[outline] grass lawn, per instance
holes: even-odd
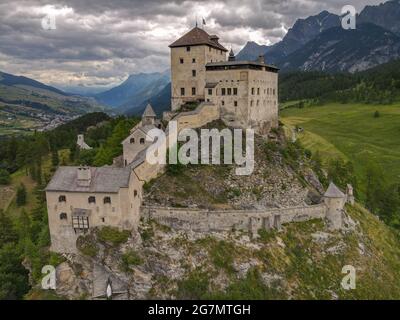
[[[302,108],[289,108],[281,111],[280,116],[282,122],[291,129],[297,125],[304,128],[304,132],[296,134],[304,146],[314,152],[319,150],[324,159],[341,157],[353,162],[362,192],[365,185],[365,168],[369,161],[379,164],[383,170],[388,183],[400,182],[400,103],[389,105],[340,104],[333,103],[328,105]],[[375,119],[374,114],[377,109],[381,116]]]

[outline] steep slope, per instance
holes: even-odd
[[[364,70],[400,57],[400,38],[393,33],[373,24],[361,24],[354,30],[345,30],[340,27],[331,28],[321,34],[311,41],[305,46],[286,57],[276,62],[284,71],[293,70],[298,70],[307,71],[312,70],[333,72],[344,71],[355,72]]]
[[[393,32],[400,36],[400,0],[394,0],[383,3],[376,6],[366,6],[361,12],[357,18],[357,23],[372,23],[382,27]]]
[[[246,232],[234,231],[201,233],[190,231],[179,231],[160,224],[153,220],[140,222],[138,233],[129,234],[108,228],[99,229],[77,239],[79,254],[69,257],[56,269],[64,275],[57,284],[57,294],[67,298],[91,297],[95,287],[104,290],[105,279],[110,278],[120,291],[119,299],[341,299],[400,299],[400,246],[399,235],[359,205],[346,206],[343,230],[330,232],[324,220],[316,220],[284,224],[281,230],[260,230],[258,238],[252,240]],[[263,164],[257,167],[251,183],[229,177],[232,166],[186,166],[162,176],[145,186],[145,203],[152,203],[162,193],[171,197],[159,199],[180,208],[208,205],[220,208],[225,205],[247,206],[256,202],[260,205],[263,198],[276,205],[302,202],[310,185],[301,174],[306,156],[293,157],[294,150],[278,150],[285,142],[279,137],[278,145],[257,143],[256,152],[259,157],[264,156]],[[356,271],[356,290],[344,290],[340,284],[344,276],[341,269],[346,265],[352,265]],[[40,291],[35,290],[27,298],[40,297]]]
[[[102,93],[95,95],[96,100],[109,106],[114,108],[118,108],[118,111],[123,112],[130,108],[138,106],[145,100],[156,94],[163,89],[166,84],[170,81],[170,71],[168,70],[162,73],[143,73],[131,75],[120,85]]]
[[[305,44],[316,37],[320,33],[332,27],[339,26],[340,24],[339,16],[338,16],[327,11],[323,11],[318,14],[304,19],[297,19],[292,28],[289,29],[287,33],[281,41],[271,46],[262,46],[252,42],[248,42],[244,48],[238,53],[238,59],[251,60],[255,60],[260,54],[264,54],[266,62],[274,64],[296,50],[300,48]]]
[[[266,52],[270,47],[271,46],[264,45],[260,45],[253,41],[248,41],[246,44],[236,56],[237,61],[238,60],[248,60],[252,61],[257,59],[259,55],[264,55]]]
[[[154,111],[156,112],[157,116],[161,117],[164,111],[169,111],[171,108],[171,83],[168,83],[161,91],[147,100],[142,102],[138,107],[131,108],[126,110],[125,114],[130,115],[136,115],[140,116],[143,112],[148,102],[152,105]]]

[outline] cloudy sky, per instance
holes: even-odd
[[[365,5],[383,2],[378,0],[203,0],[196,1],[170,0],[28,0],[0,0],[0,71],[27,76],[42,82],[62,88],[84,87],[89,88],[103,88],[113,86],[121,82],[130,74],[144,72],[154,72],[163,71],[169,67],[169,50],[168,45],[195,25],[196,15],[200,24],[203,17],[206,21],[205,31],[219,35],[223,44],[237,52],[249,40],[255,41],[261,44],[271,44],[280,40],[297,19],[316,14],[323,10],[339,14],[343,5],[353,4],[359,12]],[[55,30],[47,30],[42,26],[43,19],[47,16],[55,17]]]

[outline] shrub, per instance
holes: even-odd
[[[79,236],[76,242],[76,245],[79,251],[80,251],[85,255],[91,257],[95,257],[98,253],[99,249],[96,243],[96,241],[93,235],[83,235]]]
[[[144,261],[143,260],[136,251],[132,250],[129,251],[122,255],[122,262],[121,266],[124,271],[129,271],[131,266],[134,266],[143,264]]]
[[[9,184],[11,179],[10,176],[9,172],[8,171],[4,169],[0,169],[0,185],[7,185]]]
[[[208,273],[200,270],[201,269],[197,269],[192,271],[187,278],[179,282],[178,283],[177,299],[193,299],[195,300],[204,298],[208,294],[209,290],[209,277]]]
[[[103,242],[108,243],[114,246],[117,246],[121,244],[126,242],[129,238],[130,232],[127,230],[120,231],[116,228],[108,226],[106,226],[100,229],[99,228],[97,235],[99,240]]]
[[[21,183],[22,184],[18,187],[16,197],[16,202],[17,206],[24,206],[26,203],[27,193],[25,185]]]

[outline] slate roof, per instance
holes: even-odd
[[[327,190],[324,195],[324,197],[331,198],[341,198],[345,197],[345,194],[341,191],[340,190],[333,182],[330,182],[329,186]]]
[[[200,28],[199,27],[195,27],[187,33],[177,40],[170,45],[171,48],[176,47],[188,46],[197,45],[208,45],[226,52],[229,51],[218,42],[218,37],[214,36],[210,36],[207,32]]]
[[[83,187],[78,185],[77,180],[77,172],[79,167],[75,166],[67,166],[63,167],[59,167],[50,181],[45,190],[50,191],[84,192],[93,193],[118,193],[120,188],[127,188],[129,184],[129,180],[131,172],[131,168],[127,167],[123,168],[111,167],[91,167],[91,182],[89,187]]]
[[[156,115],[151,105],[149,104],[151,103],[148,103],[143,113],[142,117],[156,117]]]

